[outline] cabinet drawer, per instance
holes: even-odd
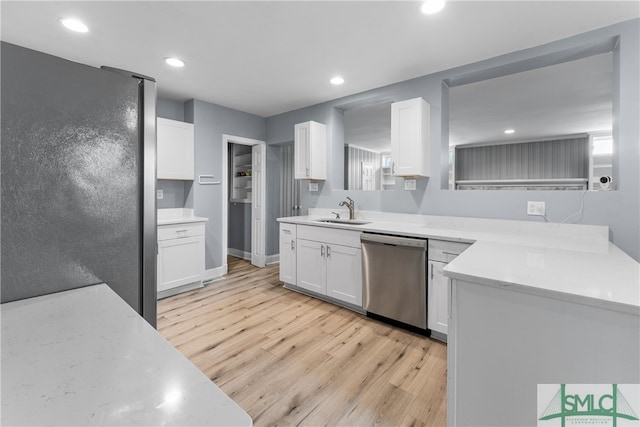
[[[157,237],[158,241],[199,236],[203,236],[205,232],[205,227],[204,223],[183,223],[179,224],[163,225],[158,227]]]
[[[429,239],[428,244],[428,251],[427,255],[429,260],[438,261],[448,263],[470,246],[470,243],[455,242],[440,240],[435,240]]]
[[[343,230],[325,227],[314,226],[298,225],[297,228],[297,238],[322,242],[330,244],[335,244],[357,248],[361,247],[360,237],[361,233],[360,231]]]
[[[281,239],[283,238],[296,240],[296,224],[280,223],[280,235]]]

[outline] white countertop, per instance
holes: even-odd
[[[209,218],[195,216],[193,209],[183,208],[166,208],[166,209],[157,209],[157,225],[160,226],[164,225],[181,224],[201,222],[206,222]]]
[[[249,416],[106,285],[96,285],[68,291],[4,304],[0,306],[2,326],[1,349],[2,425],[172,425],[249,426],[253,423]]]
[[[414,237],[458,241],[477,242],[445,267],[445,274],[450,277],[487,285],[509,287],[530,293],[623,311],[640,315],[640,264],[608,241],[608,227],[470,218],[361,212],[356,219],[365,219],[372,222],[362,225],[320,223],[316,219],[333,217],[330,213],[320,209],[312,209],[309,216],[279,218],[280,222],[400,235]]]

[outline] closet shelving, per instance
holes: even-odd
[[[231,171],[232,175],[232,188],[230,202],[251,203],[252,181],[252,159],[251,146],[247,146],[235,144],[232,147],[232,167]]]

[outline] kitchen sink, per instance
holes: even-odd
[[[337,224],[341,224],[360,225],[369,224],[371,221],[358,220],[340,219],[319,219],[314,221],[319,222]]]

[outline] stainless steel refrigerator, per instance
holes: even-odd
[[[156,323],[156,220],[155,192],[156,88],[153,79],[131,73],[92,67],[7,43],[1,42],[1,241],[1,302],[7,302],[105,282],[134,309],[155,327]]]

